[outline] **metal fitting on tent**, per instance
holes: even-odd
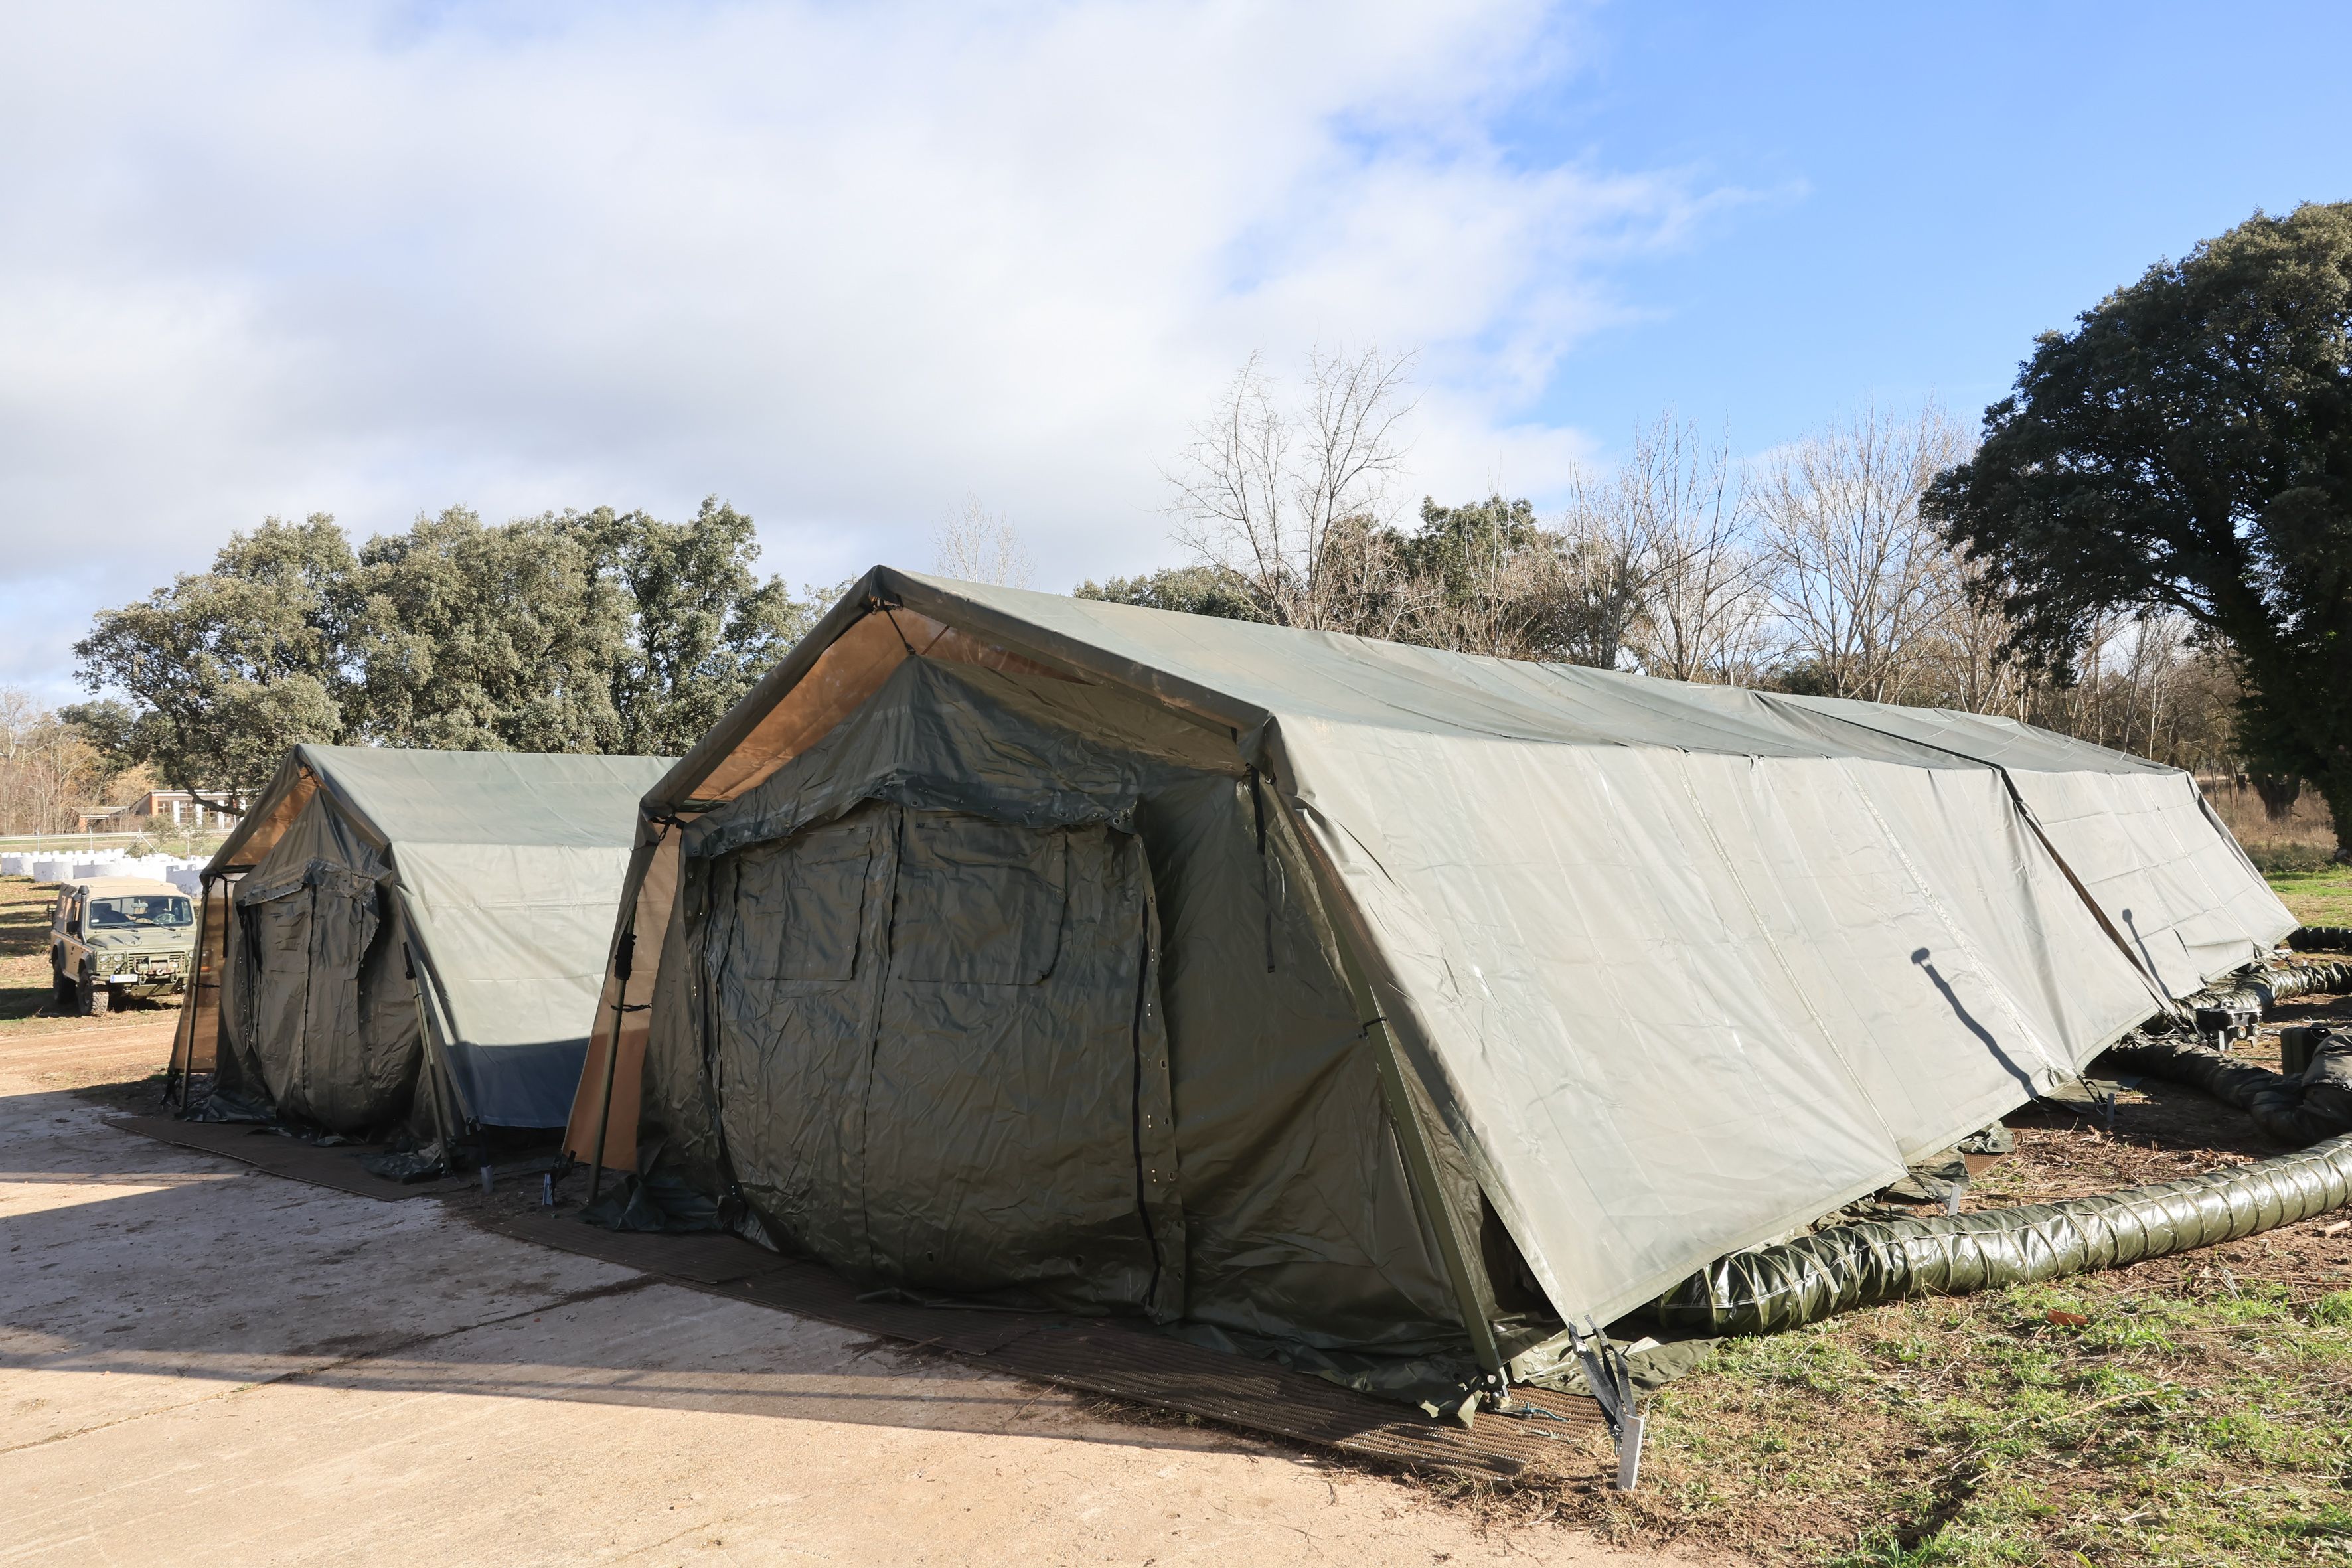
[[[2185,1042],[2137,1033],[2111,1050],[2127,1068],[2183,1081],[2250,1111],[2267,1133],[2284,1140],[2326,1142],[2257,1163],[2095,1196],[1956,1215],[1837,1226],[1797,1240],[1722,1258],[1658,1300],[1653,1313],[1669,1328],[1721,1335],[1777,1332],[1866,1305],[1916,1296],[1960,1294],[2131,1264],[2250,1236],[2328,1212],[2352,1198],[2352,1033],[2323,1044],[2300,1083]],[[2265,966],[2186,999],[2192,1007],[2267,1006],[2297,995],[2352,990],[2352,962],[2303,966]]]

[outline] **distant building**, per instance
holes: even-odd
[[[125,805],[82,811],[79,815],[79,831],[116,833],[143,831],[166,816],[173,825],[200,827],[212,824],[226,824],[236,819],[247,803],[241,792],[194,792],[164,789],[147,792]]]

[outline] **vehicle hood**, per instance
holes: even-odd
[[[194,939],[193,929],[160,929],[110,931],[92,933],[84,940],[90,950],[110,952],[184,952],[193,949]]]

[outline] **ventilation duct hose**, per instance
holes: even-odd
[[[2335,926],[2304,926],[2290,934],[2286,941],[2288,947],[2298,952],[2352,952],[2352,928]]]
[[[2308,994],[2340,993],[2352,988],[2352,961],[2301,965],[2264,965],[2233,977],[2231,984],[2218,984],[2183,1000],[2187,1006],[2267,1010],[2271,1005]]]
[[[2241,1238],[2325,1214],[2352,1201],[2352,1093],[2336,1104],[2333,1094],[2305,1099],[2299,1084],[2202,1048],[2135,1034],[2117,1047],[2134,1069],[2183,1080],[2254,1113],[2259,1123],[2285,1134],[2336,1133],[2310,1147],[2258,1163],[2095,1196],[1961,1215],[1836,1226],[1793,1241],[1728,1255],[1683,1281],[1653,1304],[1652,1314],[1672,1330],[1717,1336],[1778,1332],[1864,1306],[1923,1295],[1957,1295],[2124,1266]],[[2263,1006],[2295,996],[2352,989],[2352,963],[2267,967],[2186,1000],[2198,1006]]]
[[[1654,1312],[1667,1327],[1714,1335],[1758,1334],[1794,1328],[1842,1311],[1906,1297],[1961,1294],[2127,1265],[2241,1238],[2328,1212],[2352,1201],[2352,1134],[2258,1163],[2085,1198],[1957,1215],[1841,1226],[1780,1246],[1731,1255],[1694,1276],[1657,1302]]]
[[[2339,1080],[2347,1063],[2338,1050],[2306,1077],[2289,1078],[2180,1039],[2133,1035],[2111,1048],[2106,1058],[2116,1068],[2182,1083],[2248,1113],[2266,1139],[2296,1148],[2352,1131],[2352,1095]]]

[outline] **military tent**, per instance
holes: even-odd
[[[733,1227],[899,1295],[1139,1315],[1183,1335],[1398,1391],[1536,1369],[1568,1323],[1611,1321],[1720,1256],[1802,1226],[2062,1081],[2172,995],[2248,960],[2294,925],[2181,773],[2020,725],[1524,663],[940,580],[877,567],[646,796],[570,1147],[580,1158],[704,1193]]]
[[[494,1127],[561,1127],[577,1082],[631,841],[637,799],[670,766],[669,759],[298,745],[202,873],[198,974],[186,997],[173,1054],[174,1076],[212,1068],[211,1114],[265,1117],[347,1136],[404,1130],[424,1142]]]

